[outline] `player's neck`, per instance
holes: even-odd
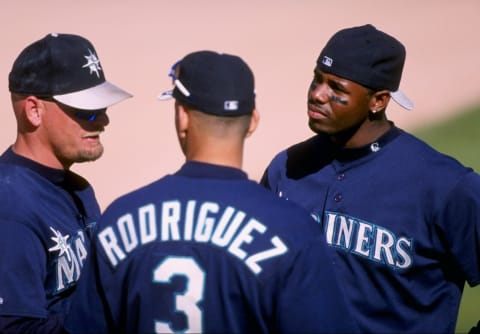
[[[187,157],[186,161],[195,161],[200,162],[217,165],[235,168],[240,169],[242,169],[242,161],[238,159],[227,159],[224,157],[213,156],[208,157],[200,155],[196,155],[191,157]]]
[[[243,147],[239,147],[238,145],[220,145],[200,145],[193,149],[192,148],[188,149],[185,155],[187,161],[191,160],[213,164],[231,167],[241,169],[243,164]]]
[[[352,148],[361,147],[369,144],[373,142],[390,130],[394,123],[389,122],[389,121],[385,119],[377,121],[369,122],[365,122],[356,127],[350,129],[341,133],[332,136],[332,140],[338,144],[344,147],[348,148]]]
[[[20,135],[12,146],[13,151],[17,154],[27,158],[45,166],[52,168],[59,169],[63,169],[67,170],[71,166],[64,166],[57,158],[52,151],[45,147],[41,142],[28,136]]]

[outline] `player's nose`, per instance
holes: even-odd
[[[331,90],[326,83],[318,83],[312,82],[312,84],[310,88],[310,98],[322,104],[324,104],[328,102],[331,94],[330,93]]]
[[[106,111],[106,110],[103,112],[99,113],[94,121],[103,126],[107,126],[110,122],[109,116],[108,115]]]

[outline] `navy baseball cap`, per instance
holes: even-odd
[[[393,100],[403,107],[409,110],[413,109],[413,103],[399,89],[406,53],[405,47],[395,38],[377,29],[371,24],[343,29],[333,35],[322,50],[317,60],[317,68],[324,72],[329,73],[353,81],[373,90],[389,90]]]
[[[210,51],[198,51],[189,54],[172,66],[169,76],[173,78],[174,89],[163,93],[158,98],[162,101],[173,97],[186,106],[206,113],[222,116],[235,116],[251,114],[255,107],[254,76],[248,65],[238,56]]]
[[[52,33],[26,47],[19,55],[15,61],[9,75],[9,88],[10,92],[22,95],[32,95],[42,97],[50,97],[61,103],[75,108],[89,110],[103,109],[133,96],[129,93],[107,81],[94,47],[87,39],[77,35]]]

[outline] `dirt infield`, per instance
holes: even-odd
[[[336,30],[346,27],[370,23],[402,40],[408,50],[401,88],[415,102],[415,110],[408,112],[392,103],[388,111],[390,118],[403,128],[411,129],[432,122],[441,121],[459,108],[480,102],[480,87],[477,79],[480,75],[479,1],[411,0],[388,2],[379,0],[349,1],[300,0],[230,1],[213,0],[197,1],[168,1],[158,0],[118,1],[114,0],[71,2],[61,0],[29,1],[6,1],[0,13],[2,56],[0,72],[4,85],[0,92],[1,114],[0,144],[4,149],[15,140],[15,124],[9,101],[7,78],[13,60],[24,46],[50,32],[81,33],[94,43],[108,79],[135,94],[133,98],[108,110],[111,122],[102,138],[107,151],[100,160],[92,164],[75,165],[74,169],[89,179],[96,189],[102,207],[117,196],[175,170],[183,161],[174,133],[172,102],[158,102],[155,97],[171,84],[167,76],[170,65],[189,51],[208,49],[241,55],[249,63],[256,75],[257,105],[261,115],[261,122],[257,131],[247,142],[244,166],[251,178],[258,179],[266,165],[275,153],[286,146],[311,135],[306,124],[306,94],[317,55],[325,42]]]

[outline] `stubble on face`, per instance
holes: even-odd
[[[74,140],[60,142],[53,146],[54,153],[64,166],[68,167],[75,163],[90,162],[95,161],[101,157],[104,152],[104,148],[98,137],[94,142],[85,142],[90,140],[89,139],[81,138],[72,139]]]
[[[77,155],[75,163],[94,161],[98,159],[103,155],[104,149],[103,145],[99,142],[97,146],[98,147],[86,149],[88,148],[80,148]]]
[[[104,125],[99,122],[95,123],[84,120],[80,120],[67,116],[54,128],[50,126],[50,141],[55,155],[59,161],[61,161],[63,166],[70,166],[75,163],[90,162],[98,159],[104,154],[104,148],[100,140],[100,136],[104,129]]]

